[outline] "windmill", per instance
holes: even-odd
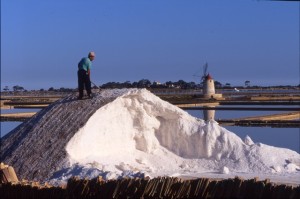
[[[214,81],[210,74],[208,72],[208,63],[206,62],[203,66],[203,73],[201,77],[201,82],[200,82],[203,86],[203,88],[201,98],[204,99],[214,99],[214,100],[223,98],[222,97],[222,94],[216,94],[215,92],[215,88]],[[215,110],[211,109],[204,109],[203,112],[203,119],[206,121],[214,120],[215,116]],[[207,107],[213,107],[216,105],[210,104],[212,105],[208,105]]]
[[[214,81],[212,77],[208,72],[208,63],[206,62],[203,66],[203,72],[202,76],[198,75],[199,76],[193,75],[196,77],[201,77],[200,85],[201,83],[203,86],[202,94],[202,98],[210,99],[212,98],[216,99],[217,98],[222,98],[222,94],[216,94],[215,91],[215,86]]]
[[[201,80],[203,84],[203,95],[207,97],[212,97],[215,93],[215,88],[214,81],[213,79],[207,71],[208,67],[208,63],[206,63],[203,67],[203,75],[201,79]]]
[[[200,78],[200,85],[204,86],[202,85],[204,85],[204,80],[205,80],[207,75],[208,75],[207,71],[208,65],[207,61],[203,66],[203,73],[201,77],[201,70],[197,71],[193,76],[194,77],[198,80],[195,80],[198,82]]]
[[[208,75],[207,71],[208,65],[208,63],[206,62],[203,67],[203,75],[201,79],[201,83],[204,83],[204,81],[207,75]]]

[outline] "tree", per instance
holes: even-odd
[[[195,89],[197,87],[195,82],[190,82],[186,84],[186,88],[189,89]]]
[[[16,91],[24,91],[24,88],[21,86],[15,85],[17,86],[13,86],[13,90]]]
[[[137,88],[138,86],[138,82],[133,82],[132,85],[133,88]]]
[[[129,81],[124,81],[126,82],[122,83],[122,87],[125,88],[131,88],[132,86],[131,82]]]
[[[150,80],[146,79],[143,79],[139,81],[138,84],[138,88],[148,88],[152,85],[151,84]]]
[[[186,87],[186,82],[184,80],[180,80],[176,83],[180,88],[184,88],[184,90],[187,86]]]
[[[3,90],[5,91],[9,91],[9,90],[8,86],[5,86]]]
[[[248,80],[245,81],[245,86],[248,87],[250,87],[250,81]]]
[[[168,88],[173,88],[174,87],[174,83],[170,81],[168,81],[165,83]]]
[[[225,88],[230,88],[231,86],[231,84],[230,83],[226,83],[225,86]]]
[[[221,88],[222,86],[222,85],[219,81],[215,81],[214,83],[216,88]]]

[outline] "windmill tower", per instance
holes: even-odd
[[[208,64],[206,63],[203,67],[203,74],[202,78],[203,86],[203,97],[208,98],[213,98],[215,94],[215,88],[214,81],[210,74],[208,73],[207,72]]]
[[[201,80],[203,84],[203,98],[206,99],[213,98],[215,93],[215,90],[214,81],[210,75],[211,74],[207,73],[208,64],[206,63],[203,67],[203,75],[201,79]],[[215,110],[204,109],[203,112],[204,120],[207,121],[214,120],[215,114]],[[203,106],[206,107],[212,107],[210,106]]]

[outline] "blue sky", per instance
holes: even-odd
[[[299,85],[299,2],[264,1],[246,0],[42,0],[1,0],[1,87],[19,85],[26,89],[55,88],[77,88],[77,63],[91,51],[96,51],[91,77],[92,81],[98,85],[108,82],[133,82],[142,79],[162,82],[183,80],[188,82],[193,81],[199,83],[202,72],[203,65],[208,61],[208,71],[214,79],[224,84],[243,85],[245,81],[249,80],[251,85]]]

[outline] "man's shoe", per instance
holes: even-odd
[[[77,100],[82,100],[83,98],[82,97],[78,97]]]
[[[88,98],[91,99],[93,98],[93,94],[91,93],[92,94],[88,94]]]

